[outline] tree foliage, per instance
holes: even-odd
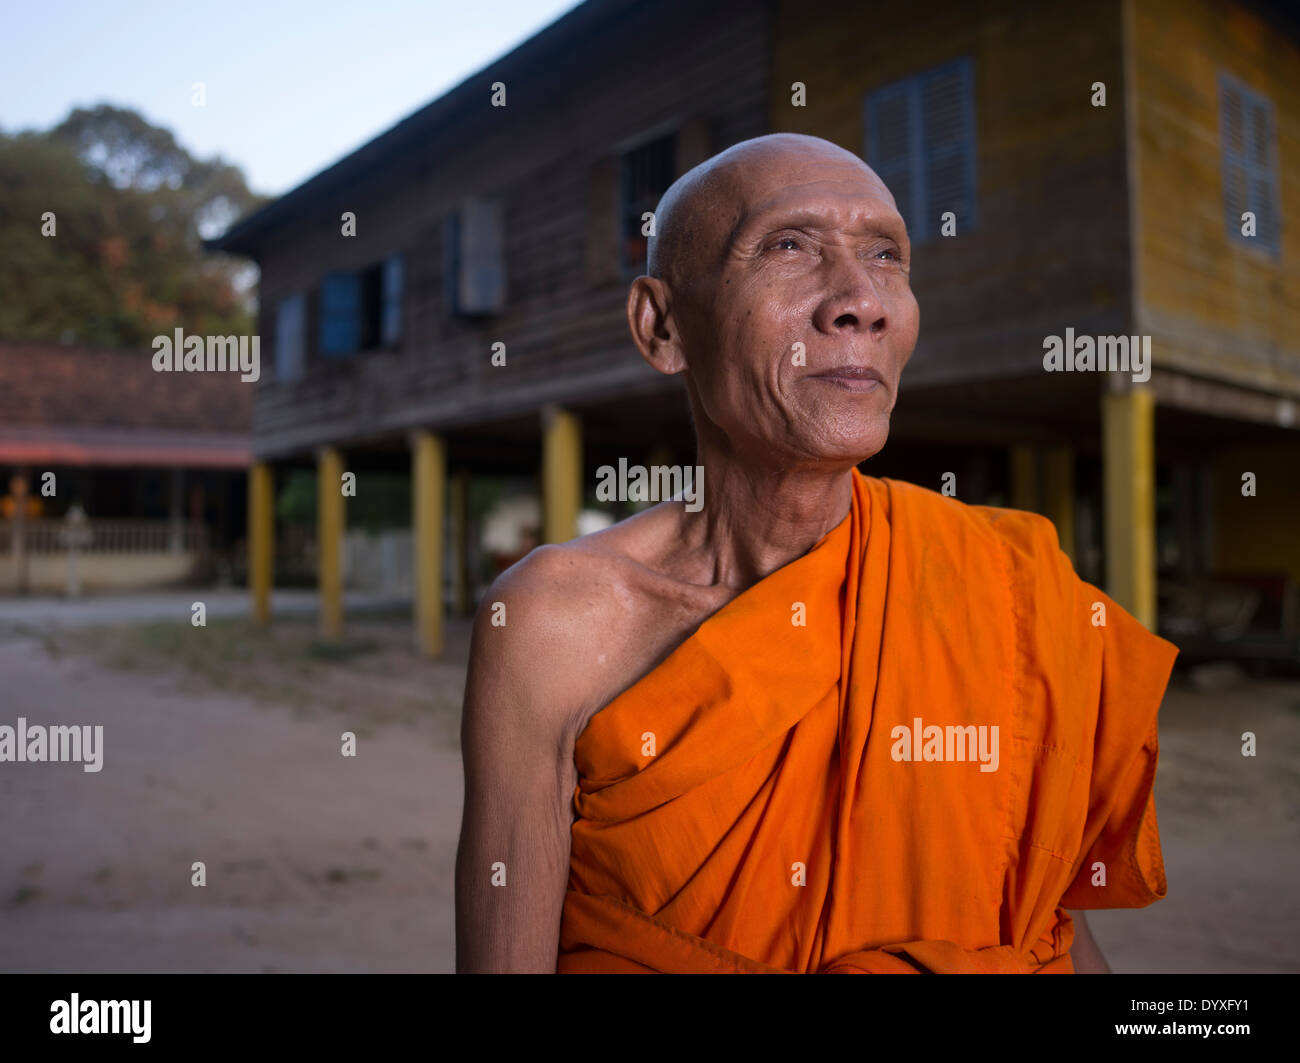
[[[200,240],[214,236],[265,200],[251,192],[240,169],[218,158],[198,160],[177,143],[171,131],[152,125],[133,110],[104,105],[74,110],[53,130],[0,135],[0,338],[48,340],[72,339],[83,343],[148,348],[153,337],[180,327],[192,334],[236,334],[252,332],[250,267],[239,259],[205,252]],[[54,214],[55,236],[42,235],[46,213]]]

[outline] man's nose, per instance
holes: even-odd
[[[819,303],[814,323],[818,330],[827,333],[845,330],[865,332],[877,337],[887,329],[888,317],[884,303],[877,293],[876,286],[868,268],[858,261],[838,263],[828,280],[828,295]]]

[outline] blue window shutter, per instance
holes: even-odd
[[[360,274],[356,272],[338,272],[329,274],[323,279],[321,293],[321,354],[327,356],[335,356],[353,353],[359,349],[361,333],[361,295]]]
[[[306,307],[304,295],[298,294],[279,302],[276,309],[275,362],[275,379],[288,382],[301,376],[304,348]]]
[[[1220,135],[1225,224],[1230,239],[1262,247],[1277,255],[1280,250],[1280,218],[1275,160],[1275,132],[1271,102],[1222,71],[1219,76]],[[1241,234],[1242,214],[1247,211],[1255,214],[1256,236],[1248,237]]]
[[[1256,215],[1258,241],[1275,253],[1278,249],[1277,187],[1272,159],[1274,139],[1273,135],[1271,106],[1267,100],[1252,93],[1246,112],[1247,146],[1247,162],[1249,175],[1248,200]]]
[[[1244,110],[1244,100],[1239,86],[1222,74],[1219,79],[1220,97],[1220,134],[1224,191],[1225,223],[1230,236],[1240,239],[1241,214],[1248,209],[1247,175],[1245,162],[1246,154]]]
[[[404,258],[398,253],[387,258],[383,263],[381,342],[385,345],[391,345],[400,341],[402,329],[402,314],[404,303]]]
[[[974,224],[974,190],[973,99],[970,61],[965,59],[932,72],[921,79],[921,104],[924,162],[923,168],[925,195],[923,224],[937,232],[942,214],[949,211],[955,213],[959,233]]]
[[[865,111],[867,161],[892,191],[914,245],[925,242],[939,235],[942,213],[951,211],[957,216],[958,232],[967,231],[975,224],[975,158],[972,60],[965,58],[884,86],[868,94]]]
[[[449,312],[462,315],[485,315],[502,313],[506,300],[506,275],[504,253],[503,209],[500,201],[468,199],[444,219],[442,241],[443,247],[444,297]]]
[[[889,188],[910,231],[920,218],[914,194],[915,141],[919,133],[914,117],[913,94],[907,82],[899,82],[875,91],[868,95],[866,120],[867,130],[867,161]]]
[[[461,247],[459,290],[459,305],[461,312],[469,314],[496,314],[503,311],[505,304],[505,274],[502,206],[498,201],[469,200],[463,205],[460,225]]]

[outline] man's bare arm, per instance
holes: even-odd
[[[1108,974],[1112,973],[1090,930],[1084,912],[1067,910],[1075,924],[1075,938],[1070,953],[1076,973],[1085,974]]]
[[[465,801],[456,869],[456,963],[458,972],[554,972],[569,868],[572,797],[576,778],[567,722],[575,690],[564,621],[555,613],[563,599],[557,566],[570,563],[550,551],[535,552],[496,581],[484,599],[474,624],[462,726],[462,749],[465,771]],[[502,617],[495,603],[504,603],[504,626],[493,625],[493,616]]]

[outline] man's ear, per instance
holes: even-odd
[[[629,291],[627,306],[629,327],[634,341],[643,358],[656,370],[666,375],[673,375],[687,368],[677,323],[673,315],[671,295],[667,285],[660,279],[643,275],[636,278]]]

